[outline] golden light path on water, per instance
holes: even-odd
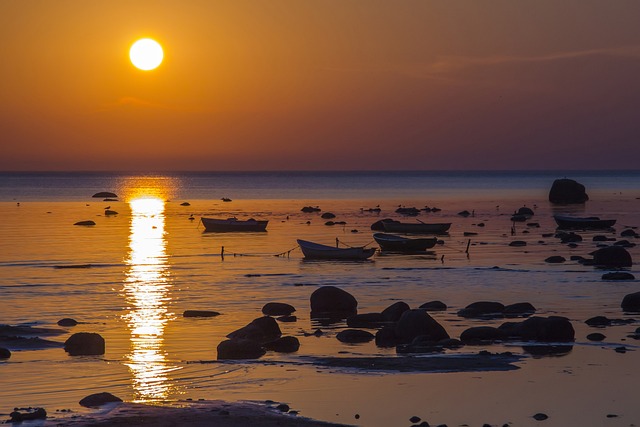
[[[129,241],[129,255],[126,262],[128,267],[124,285],[124,292],[129,312],[125,315],[130,331],[130,352],[125,363],[131,371],[135,402],[150,402],[164,400],[170,394],[172,385],[168,374],[180,368],[169,362],[163,345],[164,339],[164,329],[172,314],[168,311],[171,283],[167,262],[165,230],[165,201],[157,197],[144,195],[132,198],[129,202],[131,210],[131,219]]]

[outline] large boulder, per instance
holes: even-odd
[[[406,303],[402,301],[399,301],[386,308],[382,311],[382,315],[385,320],[393,322],[398,321],[404,312],[410,309],[410,306]]]
[[[399,342],[409,343],[418,336],[424,336],[431,341],[438,341],[451,338],[444,328],[423,309],[412,309],[404,312],[397,323],[394,332]]]
[[[93,408],[101,406],[108,403],[118,402],[122,402],[122,399],[110,393],[106,392],[102,392],[89,395],[80,400],[79,403],[81,406],[86,407]]]
[[[553,183],[549,193],[549,201],[554,204],[579,204],[584,203],[589,200],[588,196],[583,185],[571,179],[556,179]]]
[[[71,356],[82,355],[101,355],[105,353],[105,341],[103,337],[96,333],[81,332],[74,334],[65,341],[64,346],[65,351]]]
[[[262,344],[273,341],[279,338],[282,334],[277,322],[273,317],[265,316],[253,320],[251,323],[239,329],[228,334],[227,337],[231,339],[244,340],[250,340]]]
[[[310,297],[311,317],[346,317],[357,313],[357,300],[348,292],[334,286],[324,286],[315,290]]]
[[[634,293],[628,294],[622,299],[621,307],[624,311],[629,312],[640,312],[640,292],[636,292]]]
[[[230,339],[221,342],[217,347],[217,359],[220,360],[247,359],[257,359],[266,353],[265,349],[256,341],[245,339]]]
[[[496,341],[500,341],[506,338],[506,334],[504,331],[494,327],[488,326],[481,326],[469,328],[462,332],[460,339],[464,344],[479,344],[490,343]]]
[[[604,247],[592,252],[594,265],[601,267],[609,268],[632,267],[632,259],[630,253],[624,248],[620,246],[607,246],[609,247]]]

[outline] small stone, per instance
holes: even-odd
[[[626,353],[627,350],[626,347],[622,346],[618,347],[617,346],[614,350],[615,352],[620,353]]]
[[[547,415],[543,413],[535,413],[537,414],[533,415],[533,418],[538,421],[542,421],[548,419],[548,415]]]
[[[417,423],[421,421],[421,418],[417,416],[413,416],[408,420],[413,423]]]
[[[588,335],[587,334],[587,339],[591,341],[603,341],[606,337],[606,336],[600,333],[592,333]]]
[[[282,412],[288,412],[290,409],[289,405],[283,403],[276,406],[276,409],[281,411]]]

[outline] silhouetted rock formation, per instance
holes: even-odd
[[[101,406],[108,403],[118,402],[122,402],[122,399],[110,393],[106,392],[102,392],[89,395],[80,400],[79,403],[81,406],[86,407],[93,408]]]
[[[72,356],[81,355],[101,355],[105,353],[105,340],[101,335],[94,333],[81,332],[72,335],[64,344],[64,350]]]
[[[589,200],[589,198],[585,191],[585,186],[571,179],[564,178],[555,180],[549,192],[549,202],[556,204],[580,204]]]

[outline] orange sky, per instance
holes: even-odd
[[[513,169],[637,169],[640,147],[640,1],[476,1],[375,1],[148,1],[7,1],[0,2],[0,170],[120,170],[133,171],[214,170]],[[157,70],[145,72],[133,68],[127,56],[130,45],[140,37],[153,37],[165,47],[165,61]]]

